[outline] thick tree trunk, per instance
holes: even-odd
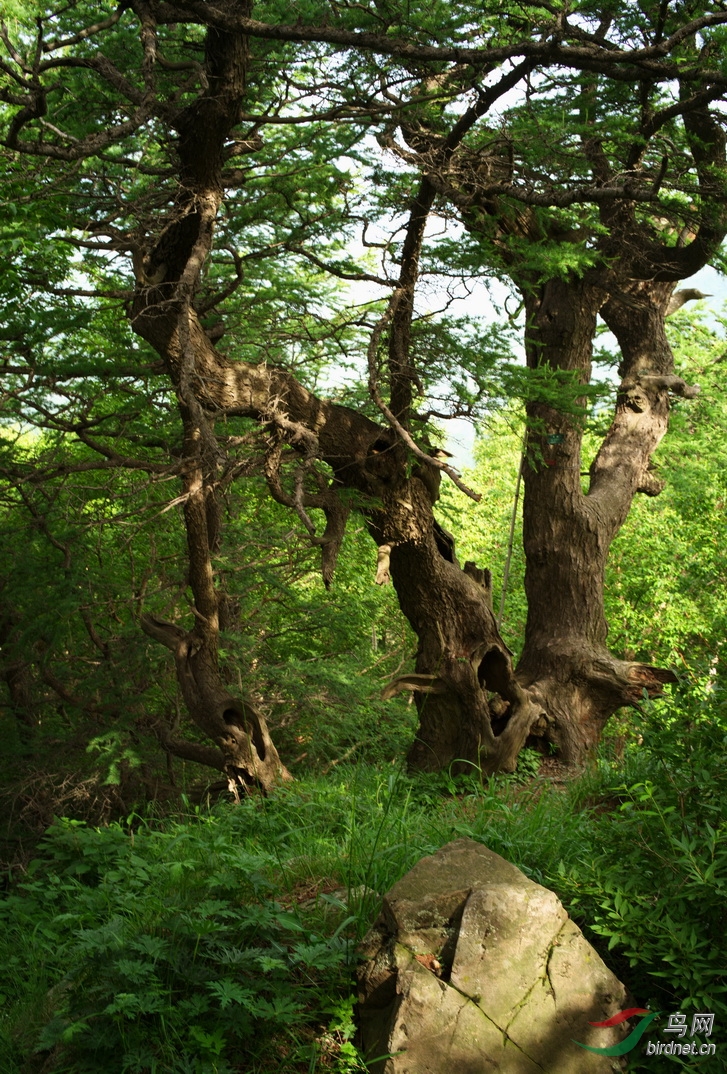
[[[581,764],[598,742],[605,723],[620,706],[638,704],[645,691],[652,697],[660,693],[664,682],[675,681],[672,672],[618,660],[606,649],[607,627],[604,611],[604,571],[611,544],[624,521],[636,491],[658,491],[648,470],[652,453],[666,430],[668,415],[667,390],[652,373],[672,374],[673,361],[664,332],[664,316],[673,285],[634,286],[625,303],[610,299],[605,308],[608,323],[616,331],[624,353],[623,378],[612,426],[592,467],[589,492],[583,493],[581,479],[581,432],[576,418],[539,403],[529,405],[531,453],[524,470],[525,489],[523,515],[528,611],[524,649],[516,672],[519,680],[541,704],[545,714],[538,731],[557,746],[566,763]],[[585,281],[553,281],[528,296],[528,358],[530,365],[575,371],[585,384],[589,378],[596,315],[606,295]]]
[[[704,202],[708,206],[689,241],[672,242],[652,224],[637,217],[636,202],[628,198],[605,199],[598,204],[602,236],[590,236],[601,252],[598,265],[582,274],[542,281],[532,276],[520,256],[520,242],[581,242],[578,232],[565,235],[560,222],[521,204],[516,213],[507,195],[507,178],[501,193],[462,182],[461,173],[439,154],[438,188],[460,207],[465,226],[495,246],[526,301],[526,356],[530,367],[573,373],[584,385],[590,380],[592,343],[599,309],[618,341],[622,353],[621,384],[612,425],[592,466],[587,493],[581,486],[581,430],[573,416],[545,402],[528,404],[530,452],[525,469],[524,534],[528,612],[524,649],[517,670],[517,679],[541,714],[532,731],[556,744],[567,762],[581,763],[598,741],[605,722],[620,706],[637,704],[645,692],[654,697],[674,676],[670,671],[618,660],[608,652],[604,603],[604,570],[611,543],[625,520],[636,492],[656,495],[662,486],[650,469],[651,456],[667,429],[670,391],[688,396],[696,392],[674,375],[673,359],[663,327],[674,283],[693,274],[713,257],[725,233],[725,217],[716,183],[725,160],[725,136],[709,105],[681,88],[685,129]],[[620,178],[620,162],[615,170],[594,126],[582,142],[596,188]],[[637,142],[632,160],[638,173],[644,154]],[[431,176],[433,145],[420,165]]]
[[[454,557],[452,540],[433,519],[431,483],[415,475],[392,491],[371,520],[372,533],[379,543],[391,548],[390,569],[400,606],[419,639],[415,673],[395,680],[384,693],[389,697],[403,688],[414,690],[421,722],[407,760],[412,768],[425,771],[483,769],[514,771],[517,755],[540,712],[514,677],[510,652],[499,635],[491,605],[490,575],[468,562],[462,570]]]

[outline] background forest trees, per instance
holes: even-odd
[[[641,642],[607,648],[604,579],[607,556],[637,493],[659,495],[653,459],[676,395],[694,408],[695,381],[676,368],[665,325],[677,283],[717,258],[726,228],[722,45],[727,16],[718,5],[674,11],[661,5],[548,9],[526,3],[485,11],[464,4],[419,8],[308,6],[284,24],[276,7],[138,1],[98,21],[92,5],[74,3],[57,12],[18,6],[3,31],[3,298],[3,469],[8,542],[28,554],[2,577],[3,673],[10,705],[28,744],[43,712],[83,713],[98,724],[97,748],[131,761],[121,726],[151,730],[168,754],[217,768],[236,788],[272,785],[289,775],[266,726],[284,681],[254,679],[263,664],[281,665],[281,631],[310,635],[309,613],[324,638],[343,615],[351,646],[394,692],[413,688],[420,722],[407,758],[415,769],[511,769],[528,738],[553,746],[567,762],[583,761],[614,711],[660,693],[675,673]],[[508,401],[523,405],[529,427],[523,463],[525,631],[517,663],[497,626],[488,563],[459,562],[438,503],[442,472],[467,491],[437,445],[447,417],[483,417]],[[392,641],[403,637],[387,594],[372,593],[359,553],[333,580],[347,527],[362,519],[418,642],[413,675]],[[507,281],[522,308],[509,330],[460,313],[454,299],[478,279]],[[608,409],[591,379],[599,313],[619,344],[618,390]],[[312,599],[311,548],[332,598]],[[51,585],[27,585],[36,557]],[[513,359],[513,332],[525,343],[525,368]],[[278,623],[266,609],[286,602],[288,618]],[[300,732],[300,755],[319,731]],[[191,736],[181,709],[207,740]],[[176,687],[163,670],[173,658]]]

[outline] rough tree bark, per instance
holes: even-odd
[[[478,764],[486,752],[489,767],[512,766],[535,714],[529,700],[514,679],[509,651],[499,637],[486,593],[473,574],[459,569],[450,542],[432,514],[442,466],[417,447],[408,432],[414,373],[409,363],[409,332],[423,231],[436,192],[425,179],[413,200],[398,285],[383,323],[388,330],[389,407],[381,401],[372,371],[372,392],[392,427],[382,427],[351,410],[317,399],[284,370],[228,362],[203,331],[192,302],[199,271],[211,247],[214,220],[222,199],[221,172],[225,140],[238,119],[243,90],[245,47],[243,36],[208,31],[207,56],[209,90],[179,117],[180,197],[174,218],[150,250],[137,258],[137,288],[132,314],[134,327],[160,354],[179,394],[185,418],[188,469],[185,475],[185,515],[197,622],[190,631],[146,617],[143,629],[173,651],[184,701],[196,724],[219,745],[226,769],[235,779],[269,786],[285,774],[259,713],[230,699],[216,668],[218,610],[210,559],[213,543],[205,529],[204,503],[213,500],[214,465],[195,459],[191,445],[210,461],[215,454],[211,415],[220,412],[256,417],[299,450],[302,462],[295,496],[284,493],[272,448],[267,479],[273,496],[296,510],[308,525],[306,508],[322,507],[329,523],[320,538],[325,580],[329,582],[347,513],[336,493],[350,487],[377,504],[365,513],[376,543],[392,546],[391,570],[403,610],[420,638],[417,669],[436,679],[436,687],[417,693],[423,725],[409,759],[413,766],[436,770],[457,761]],[[464,134],[495,98],[521,75],[509,73],[496,92],[487,93],[455,128],[444,150],[451,155]],[[496,741],[490,722],[487,692],[498,690],[514,712],[506,736]],[[318,457],[333,468],[334,479],[314,492],[304,489],[307,463]],[[410,474],[410,448],[420,455],[419,466]]]
[[[612,423],[591,466],[587,493],[581,490],[581,431],[571,418],[543,405],[528,406],[535,456],[525,470],[523,517],[528,613],[524,648],[517,669],[518,678],[545,710],[536,731],[557,746],[565,762],[581,763],[597,744],[606,721],[620,707],[637,705],[644,695],[655,697],[676,677],[671,670],[619,660],[608,651],[604,603],[604,571],[611,544],[626,519],[635,494],[658,495],[664,486],[652,470],[652,455],[668,429],[670,393],[690,398],[700,391],[674,374],[674,357],[665,332],[665,317],[682,303],[673,303],[675,283],[697,271],[715,255],[727,229],[719,178],[725,165],[725,135],[705,104],[685,106],[684,124],[706,208],[694,233],[680,235],[674,247],[636,214],[634,201],[605,202],[601,208],[603,264],[579,279],[563,278],[535,286],[530,280],[522,286],[527,316],[526,347],[529,366],[573,371],[585,385],[590,379],[592,345],[598,312],[616,337],[621,356],[619,388]],[[594,137],[584,144],[597,180],[611,182],[613,173],[600,144]],[[686,301],[699,294],[689,290]]]
[[[673,375],[673,357],[664,332],[664,316],[674,284],[633,286],[629,305],[614,299],[604,304],[604,291],[588,279],[551,281],[526,295],[528,364],[572,371],[586,384],[590,377],[591,349],[599,309],[612,328],[618,321],[623,330],[616,335],[626,348],[614,421],[591,469],[590,489],[583,492],[581,474],[581,428],[573,417],[541,404],[528,405],[531,453],[524,467],[523,523],[528,611],[524,648],[517,669],[518,680],[541,702],[544,715],[537,732],[557,746],[563,761],[581,763],[598,742],[606,720],[620,707],[638,704],[645,692],[654,697],[675,677],[671,671],[619,660],[608,651],[604,604],[604,574],[611,543],[621,527],[637,491],[655,494],[659,489],[649,470],[651,456],[668,428],[668,383],[641,375],[641,370]],[[671,386],[684,383],[673,376]]]
[[[384,510],[369,512],[369,528],[377,543],[391,547],[390,570],[401,608],[418,638],[415,675],[401,677],[400,686],[414,690],[420,723],[407,759],[411,768],[425,771],[483,769],[489,772],[514,769],[519,752],[541,711],[514,676],[511,654],[499,633],[492,609],[489,573],[470,563],[459,566],[452,537],[438,523],[433,513],[442,469],[466,491],[451,468],[423,455],[411,436],[414,399],[421,389],[411,351],[411,327],[422,245],[428,216],[437,198],[439,184],[427,166],[411,204],[400,261],[399,278],[386,316],[390,317],[385,372],[391,403],[384,405],[379,388],[380,371],[371,347],[369,355],[370,393],[398,439],[397,468],[384,498]],[[437,143],[434,152],[425,131],[415,125],[402,131],[411,147],[422,146],[428,166],[436,161],[438,173],[445,173],[468,132],[502,95],[519,82],[530,65],[523,63],[514,67],[485,91]],[[406,446],[421,459],[410,480],[405,478],[407,460],[401,446]],[[497,717],[506,711],[509,719],[498,726]],[[395,682],[386,693],[398,688]]]
[[[262,715],[250,699],[233,696],[224,684],[218,663],[220,629],[232,625],[225,622],[227,605],[224,592],[215,582],[212,558],[218,548],[220,533],[220,507],[216,490],[214,457],[209,454],[211,435],[205,424],[201,429],[186,407],[181,406],[185,433],[183,456],[186,464],[183,481],[183,508],[188,548],[189,582],[195,601],[195,624],[189,631],[149,615],[141,617],[142,630],[173,652],[180,691],[187,709],[196,726],[217,744],[217,752],[166,735],[161,743],[169,753],[210,765],[226,773],[232,792],[238,794],[257,786],[267,793],[280,781],[291,778],[280,760]]]

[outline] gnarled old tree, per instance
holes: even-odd
[[[692,288],[674,292],[677,282],[692,275],[717,255],[727,227],[724,116],[712,107],[725,91],[711,82],[706,70],[710,47],[667,19],[664,10],[645,7],[634,22],[632,12],[602,17],[598,31],[581,35],[593,51],[638,28],[647,55],[667,54],[678,40],[684,75],[668,92],[652,65],[622,63],[604,79],[602,63],[594,57],[575,77],[544,78],[540,87],[550,107],[558,101],[569,128],[559,132],[542,127],[543,102],[535,91],[510,112],[506,161],[501,161],[503,133],[489,129],[456,170],[434,164],[434,182],[459,207],[467,229],[484,244],[493,265],[500,263],[521,294],[525,317],[525,345],[528,368],[563,373],[587,386],[592,376],[592,349],[598,314],[615,336],[621,357],[616,403],[611,424],[585,475],[582,458],[582,426],[565,412],[536,399],[528,401],[529,441],[524,477],[523,526],[528,612],[524,645],[515,677],[541,712],[530,732],[553,742],[566,760],[580,761],[597,743],[606,720],[621,706],[636,705],[645,694],[652,697],[675,678],[671,670],[622,661],[608,651],[604,601],[604,572],[609,549],[637,493],[656,496],[664,486],[653,469],[652,454],[667,431],[670,394],[692,399],[700,390],[675,375],[674,359],[665,330],[665,318],[685,301],[703,296]],[[676,55],[666,65],[675,71]]]
[[[660,3],[492,7],[459,3],[440,8],[322,4],[284,25],[270,9],[232,0],[132,0],[92,25],[82,2],[3,29],[4,155],[17,196],[54,199],[47,236],[84,253],[84,264],[32,267],[29,278],[36,292],[106,301],[154,351],[176,398],[183,436],[170,466],[181,477],[194,617],[184,626],[147,613],[142,628],[173,651],[182,694],[192,719],[216,744],[197,754],[238,782],[271,785],[286,774],[257,709],[232,694],[218,672],[218,637],[231,609],[213,565],[221,526],[220,489],[238,472],[224,453],[219,430],[240,416],[260,422],[267,436],[266,477],[272,495],[295,511],[322,554],[323,578],[329,585],[353,496],[378,547],[380,581],[390,572],[404,613],[420,639],[415,672],[387,689],[415,688],[421,723],[409,760],[422,770],[475,762],[488,770],[511,769],[528,735],[548,738],[569,762],[582,760],[614,710],[659,692],[672,672],[620,660],[607,651],[602,579],[608,550],[637,492],[659,492],[650,459],[667,428],[670,393],[694,393],[676,374],[664,327],[676,284],[715,258],[727,227],[723,101],[727,83],[718,60],[727,15],[718,3],[702,5],[698,14]],[[417,304],[418,282],[437,260],[444,274],[488,273],[511,281],[523,296],[527,366],[560,375],[576,399],[587,390],[598,314],[615,334],[623,357],[613,422],[582,486],[581,426],[572,407],[530,392],[524,511],[528,619],[524,649],[517,668],[498,631],[491,607],[489,571],[457,561],[452,540],[434,516],[441,473],[462,482],[427,440],[427,389],[442,373],[428,368]],[[284,360],[267,361],[266,337],[276,330],[275,312],[262,321],[247,269],[259,261],[290,256],[337,280],[362,280],[389,291],[375,319],[348,312],[349,329],[368,327],[368,344],[349,336],[367,362],[370,415],[319,397]],[[383,174],[372,134],[399,163],[377,200],[332,160],[358,158],[367,177]],[[65,426],[111,462],[128,465],[91,412]],[[357,265],[349,238],[358,223],[377,226],[383,274]],[[427,228],[432,215],[454,215],[463,223],[462,241],[444,247]],[[307,182],[311,163],[329,165],[325,187]],[[43,414],[53,411],[53,382],[47,382]],[[326,529],[317,534],[310,510],[322,510]],[[168,741],[167,748],[192,755],[190,743]],[[387,211],[392,237],[380,240]],[[332,336],[342,315],[330,313]]]

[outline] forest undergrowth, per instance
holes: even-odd
[[[727,709],[714,693],[699,703],[676,699],[650,706],[605,743],[596,765],[572,780],[527,750],[516,775],[483,782],[478,775],[410,778],[399,765],[343,763],[324,775],[307,775],[267,799],[187,806],[175,815],[136,814],[98,828],[72,818],[53,822],[27,867],[9,884],[0,904],[0,1069],[6,1074],[309,1074],[316,1071],[349,1074],[367,1069],[356,1047],[354,976],[357,944],[372,922],[386,890],[424,855],[463,835],[481,841],[556,892],[639,1004],[667,1013],[714,1012],[713,1042],[727,1044],[727,942],[723,923],[727,884],[727,769]],[[663,1070],[667,1057],[634,1056],[630,1071]]]

